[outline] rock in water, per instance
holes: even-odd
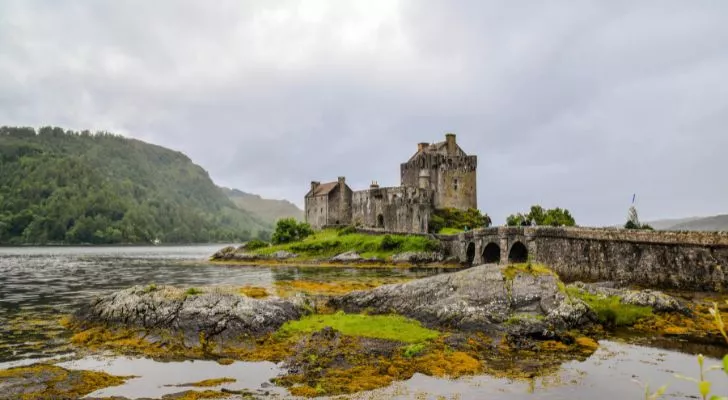
[[[358,261],[362,260],[362,258],[358,253],[353,251],[348,251],[350,252],[345,252],[337,255],[331,258],[331,261],[338,262],[351,262]]]
[[[417,320],[429,326],[485,331],[491,333],[503,332],[514,335],[547,336],[554,332],[578,327],[596,321],[595,315],[588,306],[579,300],[570,298],[561,290],[558,276],[542,269],[538,271],[517,270],[514,274],[504,274],[501,267],[489,265],[471,268],[463,271],[440,275],[400,284],[382,286],[370,291],[356,291],[330,301],[332,306],[342,308],[349,313],[367,310],[376,313],[398,313]]]
[[[613,287],[614,285],[610,283],[593,283],[573,282],[570,286],[594,295],[609,296],[615,296],[619,298],[622,303],[640,306],[648,306],[659,312],[680,312],[686,314],[691,314],[689,309],[681,300],[657,290],[646,289],[644,290],[635,290]]]
[[[198,343],[201,332],[208,339],[234,339],[242,336],[263,334],[275,331],[286,321],[298,319],[305,313],[303,301],[299,299],[285,300],[279,298],[261,299],[254,299],[218,288],[182,289],[169,286],[153,287],[136,286],[99,297],[78,309],[73,318],[81,324],[96,324],[153,330],[161,329],[184,334],[185,343],[192,345]]]

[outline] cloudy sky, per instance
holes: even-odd
[[[386,0],[224,1],[132,1],[0,0],[0,125],[56,125],[71,129],[106,130],[180,150],[208,170],[218,184],[301,203],[311,180],[329,181],[343,174],[353,188],[365,188],[373,178],[383,185],[399,185],[399,165],[413,154],[418,142],[442,141],[445,132],[454,132],[465,152],[478,155],[479,206],[501,223],[507,214],[538,204],[570,208],[580,225],[623,223],[634,192],[643,219],[728,213],[728,2],[723,0],[585,1],[405,1]]]

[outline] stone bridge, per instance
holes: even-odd
[[[495,227],[472,231],[450,236],[437,236],[448,254],[467,264],[523,262],[530,260],[546,265],[554,270],[566,281],[600,281],[607,280],[641,286],[693,290],[721,291],[728,286],[728,275],[722,270],[728,267],[728,233],[644,231],[602,228],[509,227]]]

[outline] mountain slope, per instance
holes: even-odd
[[[690,217],[686,218],[664,219],[646,222],[656,230],[670,230],[674,226],[681,224],[686,223],[700,219],[700,217]]]
[[[251,213],[238,209],[211,180],[207,172],[182,153],[140,141],[106,133],[95,134],[64,131],[60,128],[42,127],[37,133],[31,128],[1,127],[0,133],[0,244],[42,243],[146,243],[158,239],[165,243],[181,243],[244,240],[271,227]]]
[[[718,215],[714,216],[698,218],[689,221],[676,224],[668,228],[668,230],[681,230],[704,231],[728,231],[728,215]]]
[[[304,215],[303,210],[299,209],[296,205],[286,200],[281,200],[265,199],[258,195],[246,193],[236,189],[221,188],[223,191],[234,204],[242,209],[250,212],[258,216],[263,220],[273,225],[278,219],[291,217],[302,221]]]

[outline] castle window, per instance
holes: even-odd
[[[458,189],[458,179],[454,179],[454,190],[457,191]]]

